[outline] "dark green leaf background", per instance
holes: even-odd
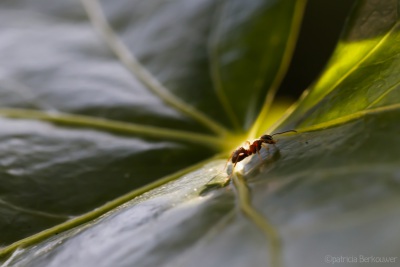
[[[135,77],[132,62],[119,62],[106,31],[97,28],[104,41],[95,36],[81,6],[65,1],[51,5],[45,1],[5,1],[0,12],[26,19],[6,21],[9,25],[3,29],[14,53],[5,53],[7,45],[0,46],[4,72],[0,84],[4,117],[0,131],[1,171],[1,241],[6,244],[18,241],[0,250],[4,266],[331,266],[364,266],[360,257],[392,257],[392,263],[370,262],[370,266],[398,266],[399,259],[400,149],[399,145],[400,91],[399,1],[358,1],[336,50],[321,76],[271,130],[277,131],[295,129],[299,132],[276,136],[277,145],[261,151],[262,160],[256,156],[238,164],[227,186],[222,186],[228,176],[223,169],[227,157],[211,158],[215,153],[227,151],[229,144],[243,136],[242,132],[257,133],[261,131],[274,92],[287,66],[303,3],[298,1],[239,1],[117,1],[101,3],[106,18],[127,46],[164,87],[217,124],[216,128],[150,92]],[[24,53],[38,54],[41,48],[47,56],[40,61],[23,62],[19,57]],[[182,171],[123,196],[132,189],[178,170]],[[158,126],[160,136],[154,135],[154,128],[139,131],[138,126]],[[357,262],[333,262],[341,257],[356,257]],[[50,34],[62,28],[70,28],[70,34]],[[94,26],[101,21],[95,12],[90,12]],[[16,240],[47,228],[47,230],[22,240]],[[95,10],[96,2],[87,0],[86,4]],[[181,169],[203,159],[208,159],[187,169]],[[29,112],[28,108],[46,111],[42,113]],[[39,34],[53,36],[44,40]]]
[[[241,132],[256,115],[279,67],[291,26],[290,22],[294,8],[294,1],[271,2],[255,1],[250,6],[240,1],[221,2],[211,1],[110,1],[101,3],[97,12],[96,1],[86,1],[88,16],[81,2],[73,1],[13,1],[1,2],[0,55],[0,115],[17,119],[3,118],[0,131],[1,147],[1,184],[0,243],[7,244],[89,211],[132,190],[211,156],[227,146],[231,147],[229,128],[234,127],[213,87],[216,82],[220,96],[227,96],[237,124],[237,131]],[[137,70],[132,70],[132,52],[163,86],[179,97],[190,110],[186,112],[153,92],[138,77]],[[115,30],[113,37],[104,32],[104,27],[95,25],[107,18]],[[246,69],[232,84],[230,68]],[[281,26],[264,28],[265,22],[276,19],[282,21]],[[126,46],[122,50],[112,45],[115,40],[123,41]],[[196,118],[195,112],[209,119],[206,124]],[[231,16],[237,10],[243,11],[241,17]],[[213,80],[211,72],[222,77]],[[276,42],[270,42],[273,32]],[[53,126],[45,121],[58,122]],[[266,61],[273,54],[274,61]],[[145,134],[137,128],[146,128]],[[242,84],[252,84],[244,89]],[[246,99],[241,96],[245,89]]]

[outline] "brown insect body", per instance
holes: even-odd
[[[235,167],[237,163],[243,160],[249,156],[257,153],[258,154],[260,155],[260,151],[262,147],[263,144],[271,144],[275,146],[276,142],[273,138],[274,135],[283,134],[283,133],[292,132],[298,132],[294,130],[290,130],[283,132],[277,133],[270,135],[263,135],[258,139],[253,140],[251,144],[248,140],[246,143],[248,144],[248,148],[242,147],[240,147],[234,151],[231,155],[230,159],[227,161],[232,160],[230,161],[234,164],[233,167]]]
[[[234,165],[234,166],[239,162],[243,160],[249,156],[258,153],[258,155],[260,150],[261,150],[263,142],[265,141],[260,138],[253,141],[252,143],[248,142],[248,148],[242,147],[240,147],[233,152],[231,156],[231,161]]]

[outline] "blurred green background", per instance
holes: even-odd
[[[323,69],[334,49],[342,31],[347,17],[356,0],[337,0],[333,1],[327,0],[309,0],[307,6],[303,19],[303,23],[300,32],[299,37],[292,61],[286,76],[278,92],[278,97],[286,97],[295,100],[301,95],[302,91],[308,87],[316,79]]]

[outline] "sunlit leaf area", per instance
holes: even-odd
[[[2,0],[0,8],[0,267],[13,266],[180,267],[255,267],[400,266],[400,0],[313,1],[289,0]],[[322,22],[314,19],[315,14],[326,10],[333,15]],[[341,16],[337,34],[330,27],[330,20]],[[328,50],[323,42],[329,36],[334,41]],[[311,30],[320,27],[320,34]]]

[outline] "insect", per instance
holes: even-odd
[[[227,162],[227,164],[230,160],[233,165],[233,170],[234,169],[237,163],[243,160],[249,156],[257,153],[261,160],[260,151],[264,144],[270,144],[275,145],[277,141],[273,139],[273,136],[289,132],[293,132],[297,133],[297,131],[295,130],[289,130],[283,132],[275,133],[271,135],[263,135],[258,139],[253,140],[253,142],[246,141],[247,147],[240,147],[234,151],[232,153],[230,157]]]
[[[203,194],[212,188],[218,187],[222,187],[226,186],[229,182],[232,175],[233,175],[236,164],[249,156],[257,153],[261,159],[260,151],[264,144],[270,144],[275,145],[277,141],[273,139],[273,136],[289,132],[293,132],[297,133],[297,130],[289,130],[283,132],[275,133],[271,135],[263,135],[258,139],[253,140],[252,142],[246,141],[247,146],[243,147],[243,146],[238,148],[234,151],[232,153],[225,165],[224,170],[229,162],[230,160],[233,165],[232,173],[225,180],[225,182],[221,183],[210,184],[208,183],[216,177],[215,176],[208,182],[206,188],[200,193]]]

